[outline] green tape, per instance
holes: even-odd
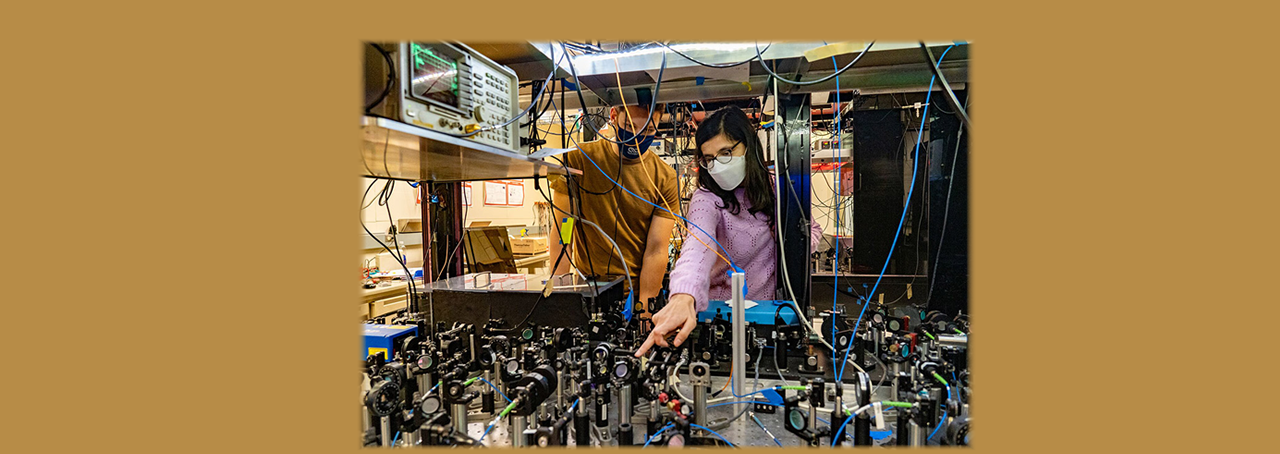
[[[880,401],[881,404],[885,406],[895,407],[908,408],[912,407],[912,404],[903,402],[889,401]]]
[[[934,340],[936,340],[936,338],[930,333],[926,331],[925,334],[930,338]]]
[[[498,418],[500,419],[507,416],[507,414],[517,406],[518,398],[517,401],[512,401],[500,414]]]
[[[808,388],[804,386],[800,386],[792,385],[790,386],[783,386],[779,387],[780,389],[791,390],[805,390]]]
[[[469,386],[476,381],[479,377],[474,377],[464,382],[464,386]]]
[[[965,335],[966,334],[958,329],[953,328],[953,329],[957,334],[961,335]]]
[[[932,374],[935,379],[936,379],[946,386],[949,386],[949,383],[942,377],[938,374],[938,373],[934,372]]]

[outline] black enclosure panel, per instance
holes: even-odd
[[[853,239],[853,254],[854,272],[860,274],[879,273],[889,252],[903,207],[904,188],[902,154],[899,148],[905,132],[897,109],[886,111],[856,111],[853,116],[854,142],[854,158],[857,182],[854,198]]]
[[[930,167],[937,170],[929,173],[930,194],[929,241],[931,291],[929,299],[929,309],[942,311],[953,315],[960,310],[968,311],[968,271],[969,183],[968,130],[956,137],[962,123],[955,116],[940,112],[931,127],[936,146],[932,149]],[[957,92],[957,97],[963,101],[967,99],[967,93]],[[949,188],[951,192],[949,205],[947,195]]]

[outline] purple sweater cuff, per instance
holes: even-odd
[[[700,282],[695,279],[680,280],[672,279],[669,291],[670,297],[680,293],[691,295],[695,301],[695,310],[699,312],[705,311],[709,305],[706,288],[707,284],[704,280]]]

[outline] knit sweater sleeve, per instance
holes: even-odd
[[[697,311],[705,311],[709,303],[708,297],[712,268],[718,258],[716,252],[708,249],[717,247],[714,240],[720,240],[707,235],[716,235],[717,229],[722,217],[720,211],[716,204],[719,198],[706,190],[699,190],[691,197],[687,218],[692,224],[696,224],[701,230],[692,225],[688,225],[688,234],[683,242],[679,259],[670,274],[670,292],[672,296],[683,293],[693,297]]]

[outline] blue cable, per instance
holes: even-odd
[[[708,432],[714,435],[719,438],[731,447],[737,447],[732,443],[727,440],[727,439],[716,432],[708,428],[695,424],[690,423],[691,427],[697,428]]]
[[[922,131],[917,131],[917,141],[913,154],[913,172],[911,184],[907,197],[907,202],[904,206],[903,212],[890,250],[880,273],[860,312],[854,327],[854,333],[856,333],[866,308],[870,303],[870,296],[874,295],[886,271],[899,238],[908,211],[910,207],[910,202],[914,189],[916,178],[918,174],[918,154],[922,137]],[[921,128],[928,119],[928,109],[936,76],[931,76],[930,86],[927,93]],[[847,349],[845,359],[841,365],[840,374],[841,378],[851,349]],[[953,44],[946,49],[939,58],[939,63],[955,45]]]
[[[495,391],[503,397],[508,403],[512,400],[509,398],[500,390],[494,385],[487,380],[483,378],[478,379],[483,382],[489,386]]]
[[[836,336],[835,318],[837,298],[839,293],[838,289],[840,236],[839,237],[840,218],[839,199],[841,178],[840,177],[843,151],[842,142],[842,127],[840,113],[840,90],[838,71],[835,78],[836,90],[835,120],[837,140],[837,157],[838,163],[836,167],[835,184],[835,191],[833,195],[833,209],[835,213],[835,265],[833,285],[836,290],[833,294],[831,330],[832,330],[832,359],[837,354],[835,346]],[[840,377],[836,377],[837,386],[842,384],[844,368],[842,364]],[[839,68],[834,55],[832,57],[833,67]],[[852,346],[852,338],[849,345]],[[855,330],[853,335],[857,335]]]
[[[931,440],[941,427],[946,420],[948,415],[945,409],[939,422],[931,434],[927,437],[926,441]],[[950,388],[949,386],[946,386],[947,394],[947,400],[949,401],[951,397]]]
[[[832,447],[835,447],[839,439],[841,434],[853,418],[856,415],[850,414],[848,418],[847,418],[833,437]]]
[[[741,398],[747,397],[764,391],[768,389],[773,389],[776,387],[772,387],[763,389],[759,389],[755,391],[748,393],[744,395],[737,395],[733,388],[733,380],[731,375],[729,382],[729,389],[734,397]],[[758,385],[758,379],[757,381],[757,387]]]
[[[394,446],[398,440],[398,435],[399,437],[400,433],[398,430],[393,438],[392,444],[393,448]],[[413,410],[408,411],[409,416],[412,416],[413,412]],[[431,390],[435,390],[434,386]],[[428,391],[429,394],[432,391]],[[437,383],[437,387],[438,385],[440,383]]]
[[[674,426],[674,423],[669,423],[663,427],[658,431],[653,434],[646,442],[642,447],[642,449],[647,447],[655,439],[662,433]]]
[[[496,424],[490,424],[489,426],[482,435],[479,440],[482,441],[495,426],[496,428]]]
[[[831,423],[823,418],[819,417],[817,417],[818,420],[826,424],[831,425]],[[845,433],[844,435],[845,437],[851,439],[849,440],[853,440],[853,438],[849,433]],[[837,438],[839,434],[837,432]],[[848,422],[846,422],[847,426]]]
[[[750,416],[756,424],[763,429],[779,447],[783,447],[782,443],[777,439],[777,437],[772,435],[772,434],[763,424],[756,416],[753,412]]]
[[[607,179],[621,189],[637,199],[657,208],[667,212],[691,225],[696,228],[713,241],[725,253],[725,257],[729,259],[731,265],[735,271],[742,272],[742,269],[737,266],[731,255],[717,240],[698,225],[664,207],[655,204],[635,194],[607,175],[589,155],[588,153],[584,152],[581,154]],[[581,149],[576,140],[571,136],[570,138],[576,148]]]
[[[730,377],[730,386],[729,388],[733,396],[738,398],[742,398],[750,396],[761,393],[770,390],[780,391],[780,387],[778,386],[768,387],[763,389],[759,389],[748,393],[743,395],[737,395],[733,389],[732,383],[733,383],[732,377]]]

